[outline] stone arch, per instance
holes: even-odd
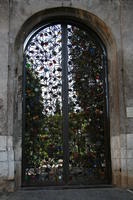
[[[14,58],[13,62],[15,67],[14,94],[14,102],[12,102],[14,118],[13,126],[15,155],[17,155],[19,151],[19,156],[16,156],[15,162],[15,181],[16,187],[21,186],[21,160],[22,158],[21,153],[22,149],[21,145],[22,141],[22,108],[21,110],[22,104],[22,84],[23,48],[23,44],[28,34],[36,28],[42,23],[46,23],[53,18],[62,18],[73,19],[87,26],[95,32],[99,37],[103,43],[106,48],[107,52],[108,79],[109,85],[109,102],[110,124],[110,133],[111,149],[113,149],[114,141],[115,137],[119,137],[120,133],[119,126],[119,95],[118,97],[119,91],[118,85],[117,50],[115,40],[110,30],[102,20],[95,15],[86,11],[78,9],[65,7],[61,7],[57,8],[54,8],[41,11],[36,13],[27,20],[22,26],[16,38],[14,48]],[[119,184],[116,179],[120,180],[120,159],[117,168],[112,167],[112,183],[117,185]],[[114,166],[115,161],[111,153],[112,166]],[[120,150],[119,143],[117,147],[118,149],[118,155]],[[9,88],[9,95],[10,93],[10,86]]]

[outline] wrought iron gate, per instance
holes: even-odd
[[[23,173],[22,175],[23,185],[62,185],[66,184],[70,185],[81,184],[86,185],[93,184],[108,183],[109,179],[109,146],[108,123],[108,104],[107,81],[106,55],[105,50],[98,37],[92,31],[81,26],[73,22],[69,23],[66,22],[60,23],[55,22],[48,25],[44,25],[37,30],[32,32],[25,42],[24,49],[24,67],[23,78],[24,76],[23,87]]]

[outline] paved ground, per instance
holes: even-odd
[[[131,193],[126,190],[110,188],[107,188],[103,189],[75,189],[57,190],[30,190],[18,191],[14,193],[10,194],[0,194],[0,200],[133,200],[133,193]]]

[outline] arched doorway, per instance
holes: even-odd
[[[109,183],[110,172],[109,161],[110,157],[109,146],[108,101],[107,71],[106,58],[106,51],[104,46],[98,36],[90,29],[74,21],[67,20],[50,21],[50,23],[42,25],[33,31],[27,38],[24,45],[24,61],[25,59],[23,74],[24,79],[23,84],[23,163],[23,185],[75,185],[104,184]]]

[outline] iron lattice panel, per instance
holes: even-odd
[[[24,88],[24,111],[23,152],[23,181],[24,185],[45,185],[80,184],[89,184],[106,182],[107,176],[106,140],[107,129],[107,100],[104,56],[104,52],[96,38],[83,29],[74,25],[53,24],[42,28],[35,33],[31,37],[28,42],[25,49],[24,54],[26,62],[24,68],[25,85]]]

